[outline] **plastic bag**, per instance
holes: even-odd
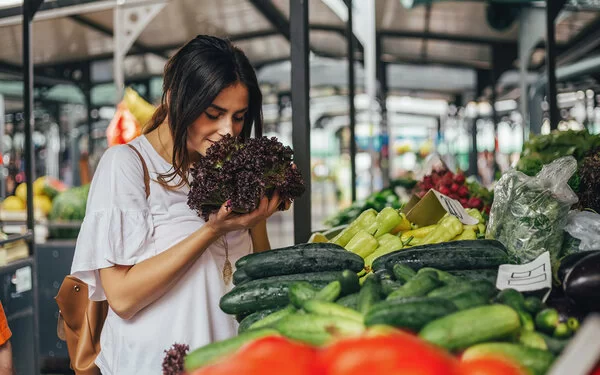
[[[586,211],[571,211],[568,215],[567,223],[564,230],[572,237],[580,241],[577,250],[581,251],[592,250],[600,250],[600,214]]]
[[[546,166],[534,177],[530,177],[513,169],[504,174],[497,184],[494,191],[494,201],[491,209],[486,238],[497,239],[505,245],[512,260],[518,263],[530,262],[548,250],[553,261],[557,260],[561,251],[564,229],[571,206],[579,200],[567,183],[569,179],[577,169],[577,162],[572,156],[557,159]]]

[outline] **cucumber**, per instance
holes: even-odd
[[[340,295],[343,296],[357,292],[360,290],[359,277],[357,273],[351,270],[343,270],[339,279],[341,286],[341,291]]]
[[[375,271],[385,268],[392,272],[393,265],[398,263],[407,265],[414,270],[419,270],[420,268],[429,267],[445,271],[451,270],[478,269],[486,269],[498,267],[499,265],[509,263],[509,260],[506,249],[500,242],[493,240],[468,240],[464,241],[456,241],[436,244],[417,246],[410,249],[394,252],[377,258],[373,263],[373,268]]]
[[[525,346],[542,350],[548,350],[548,347],[543,337],[537,332],[529,331],[522,330],[519,336],[519,343]]]
[[[546,307],[543,301],[539,298],[535,296],[528,296],[530,297],[526,297],[524,302],[525,308],[528,312],[535,315],[545,308]]]
[[[453,275],[448,272],[429,267],[425,267],[420,269],[419,269],[418,273],[429,272],[435,272],[437,275],[440,281],[446,284],[451,284],[456,283],[462,281],[459,277]],[[410,267],[406,266],[404,267],[406,267],[410,269]],[[398,265],[394,265],[394,269],[396,266]]]
[[[236,261],[235,265],[236,269],[243,268],[250,259],[263,253],[265,252],[253,252],[242,257]],[[307,243],[301,243],[303,244],[294,245],[270,250],[267,252],[274,251],[278,251],[293,250],[307,247],[309,248],[315,244]]]
[[[457,295],[467,291],[475,291],[480,293],[485,296],[489,299],[496,293],[496,289],[494,285],[488,282],[483,281],[479,282],[466,282],[462,281],[435,289],[428,293],[428,296],[433,297],[441,297],[450,299]]]
[[[312,314],[328,316],[337,317],[343,318],[355,321],[362,324],[364,321],[363,315],[355,310],[348,308],[342,306],[334,303],[316,300],[310,300],[305,302],[303,307],[305,311]]]
[[[450,274],[465,280],[466,281],[477,281],[484,280],[489,282],[495,285],[497,280],[498,268],[492,268],[490,269],[464,270],[452,270],[446,271]]]
[[[316,292],[314,298],[318,300],[324,301],[331,302],[335,301],[339,296],[341,292],[342,287],[340,281],[336,280],[330,283],[320,290]]]
[[[449,300],[454,303],[459,310],[464,310],[480,306],[488,305],[490,299],[485,295],[480,292],[473,290],[468,290],[455,295],[450,298],[441,297]]]
[[[405,283],[412,279],[417,273],[411,268],[405,265],[401,264],[395,264],[393,267],[392,271],[396,279],[397,280]]]
[[[547,351],[528,347],[522,345],[510,343],[484,343],[469,348],[462,354],[462,359],[467,361],[472,359],[485,358],[492,356],[502,356],[514,361],[527,369],[534,375],[544,375],[548,371],[554,360],[554,355]]]
[[[305,302],[316,297],[318,291],[307,282],[296,282],[289,287],[289,299],[292,304],[298,309],[302,308]]]
[[[268,309],[264,310],[258,311],[247,316],[240,322],[238,329],[238,335],[246,331],[255,323],[261,320],[267,316],[279,310],[277,309]]]
[[[280,320],[275,326],[276,330],[288,338],[319,346],[325,344],[334,338],[333,332],[336,337],[358,335],[364,331],[364,325],[356,321],[342,318],[338,316],[326,316],[307,313],[305,314],[292,314]]]
[[[388,296],[401,288],[404,285],[400,282],[398,281],[394,281],[387,279],[385,279],[381,281],[381,291],[382,295],[387,297]]]
[[[276,330],[270,329],[260,329],[247,331],[235,337],[206,345],[191,352],[185,356],[184,365],[186,372],[190,372],[227,356],[234,352],[246,343],[256,340],[260,338],[274,335],[279,336],[279,334]]]
[[[342,306],[358,311],[358,303],[359,293],[354,293],[349,295],[348,295],[341,298],[336,301],[336,303]]]
[[[516,311],[509,307],[504,305],[487,305],[457,312],[434,321],[426,325],[421,331],[419,336],[425,340],[449,350],[461,350],[475,344],[492,340],[503,338],[515,333],[520,329],[520,322],[519,317]]]
[[[518,291],[514,289],[505,289],[500,291],[494,300],[498,303],[504,304],[511,307],[516,310],[526,311],[525,300],[524,296]]]
[[[371,306],[380,301],[381,299],[381,285],[379,279],[376,275],[371,274],[366,280],[361,289],[359,293],[357,306],[359,313],[366,314],[370,310]]]
[[[233,273],[233,277],[232,281],[234,286],[237,286],[242,284],[248,281],[249,281],[253,280],[247,275],[243,269],[238,269]]]
[[[372,326],[382,324],[410,330],[417,333],[423,326],[437,319],[457,311],[456,306],[451,302],[447,300],[439,298],[421,297],[414,297],[381,302],[373,306],[365,316],[365,325]]]
[[[553,334],[556,328],[560,321],[560,316],[557,310],[552,308],[548,308],[541,311],[536,315],[535,320],[535,324],[537,328],[541,331],[546,333]]]
[[[253,280],[236,287],[222,297],[220,301],[220,307],[225,313],[232,314],[237,314],[250,313],[262,310],[287,306],[289,302],[288,292],[289,286],[298,281],[306,281],[317,287],[323,287],[330,282],[338,279],[342,273],[338,271],[334,272],[330,272],[310,273],[272,277],[263,279]]]
[[[249,330],[259,329],[268,327],[275,324],[281,319],[287,316],[296,312],[297,310],[293,305],[289,305],[284,308],[276,311],[253,323],[248,329]]]
[[[549,351],[556,355],[560,355],[569,343],[571,341],[568,339],[560,339],[552,337],[540,332],[536,332],[539,336],[543,338]]]
[[[427,295],[431,291],[442,285],[438,278],[436,273],[432,272],[430,273],[426,273],[418,274],[398,289],[387,296],[387,300],[410,297],[418,297]]]
[[[260,253],[252,257],[244,264],[243,268],[247,275],[256,279],[274,276],[311,272],[333,271],[337,270],[341,271],[347,269],[357,272],[361,271],[364,267],[364,262],[361,257],[346,250],[340,246],[330,243],[313,243],[304,245],[295,249],[275,250]]]

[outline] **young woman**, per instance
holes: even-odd
[[[192,349],[236,334],[236,321],[219,309],[219,300],[231,287],[231,266],[241,257],[253,251],[265,251],[270,247],[266,231],[266,219],[276,211],[280,202],[277,193],[271,199],[263,198],[255,212],[242,215],[233,214],[226,204],[206,222],[187,206],[190,166],[203,155],[210,146],[226,134],[249,137],[253,127],[255,136],[260,136],[262,128],[262,97],[254,70],[243,52],[224,40],[208,36],[198,36],[180,49],[165,66],[162,103],[143,133],[128,145],[113,146],[105,152],[96,170],[90,190],[85,218],[78,239],[71,273],[88,284],[91,300],[107,300],[110,307],[101,336],[101,353],[95,361],[103,375],[132,374],[160,374],[164,350],[176,343],[188,344]],[[144,183],[144,163],[150,178],[148,195]]]

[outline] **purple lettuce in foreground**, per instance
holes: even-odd
[[[293,165],[293,152],[291,148],[283,145],[274,137],[249,138],[245,140],[227,135],[210,147],[205,155],[193,166],[191,187],[188,197],[188,205],[207,221],[210,214],[218,211],[223,203],[230,200],[234,212],[245,213],[250,212],[257,208],[263,196],[271,197],[277,189],[282,200],[292,200],[303,194],[305,190],[304,184],[301,174]]]

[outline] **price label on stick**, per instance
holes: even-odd
[[[529,263],[520,265],[512,265],[508,264],[499,266],[496,287],[501,290],[511,288],[522,292],[533,291],[542,289],[551,288],[552,280],[551,262],[549,252],[546,251],[533,261]]]
[[[461,204],[461,203],[447,196],[442,194],[435,190],[431,190],[435,195],[441,205],[449,214],[454,216],[458,218],[463,224],[468,225],[476,225],[480,222],[477,219],[469,215]]]

